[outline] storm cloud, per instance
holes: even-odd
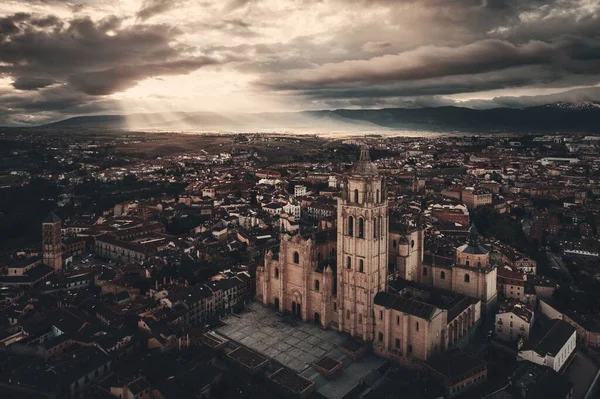
[[[82,0],[75,5],[55,0],[10,1],[0,8],[0,64],[0,123],[24,124],[57,119],[85,113],[139,111],[138,107],[194,107],[198,110],[229,107],[259,111],[351,107],[460,105],[474,107],[507,106],[519,107],[557,101],[597,101],[600,78],[600,3],[587,0],[260,0],[197,1],[187,0]]]

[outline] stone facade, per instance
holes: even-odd
[[[51,267],[55,270],[61,270],[63,265],[61,235],[61,221],[53,212],[42,222],[42,236],[43,258],[43,263]]]
[[[416,359],[424,360],[451,347],[460,346],[468,341],[481,316],[480,291],[474,291],[473,298],[421,284],[423,249],[423,230],[417,226],[406,230],[390,228],[388,220],[388,207],[385,185],[374,164],[370,162],[367,150],[363,147],[360,160],[342,183],[342,194],[337,203],[337,227],[306,235],[282,235],[279,247],[266,252],[264,264],[257,268],[256,299],[279,312],[331,329],[346,333],[372,345],[374,351],[381,356],[392,358],[409,365]],[[396,281],[390,282],[389,266]],[[480,290],[487,292],[487,287]]]

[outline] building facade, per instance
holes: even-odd
[[[56,214],[52,213],[42,221],[42,237],[43,259],[43,263],[51,267],[55,270],[61,270],[63,265],[61,235],[61,221]]]
[[[423,248],[423,229],[418,227],[390,234],[387,197],[384,182],[375,165],[370,161],[367,148],[363,148],[359,159],[342,183],[342,192],[337,205],[337,227],[319,231],[309,235],[283,235],[279,246],[266,251],[264,265],[257,267],[256,288],[256,299],[282,313],[290,314],[297,318],[346,333],[372,345],[374,351],[380,355],[410,364],[416,359],[424,360],[449,348],[459,346],[468,341],[475,326],[479,323],[481,312],[481,301],[476,294],[472,298],[420,283],[418,276],[422,264]],[[394,270],[391,276],[399,279],[390,283],[389,256],[393,257]]]

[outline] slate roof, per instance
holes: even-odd
[[[532,350],[539,354],[540,356],[555,355],[560,351],[568,340],[576,331],[576,329],[568,323],[560,319],[551,320],[546,330],[535,334],[523,344],[521,351]]]
[[[61,219],[53,212],[52,212],[46,216],[43,220],[43,223],[54,223],[61,222]]]
[[[384,292],[380,292],[376,294],[374,301],[375,304],[400,311],[406,313],[425,319],[430,320],[435,313],[437,308],[433,305],[418,301],[411,298],[407,298],[399,295],[391,294]]]

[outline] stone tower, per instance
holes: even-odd
[[[52,212],[42,221],[42,236],[43,258],[43,263],[57,270],[62,269],[62,257],[61,234],[61,220],[56,214]]]
[[[388,261],[388,206],[384,183],[375,165],[371,162],[367,147],[363,145],[359,161],[345,178],[342,197],[338,199],[337,282],[338,330],[347,332],[366,341],[372,341],[374,337],[374,297],[380,291],[386,291],[388,279],[387,267]]]

